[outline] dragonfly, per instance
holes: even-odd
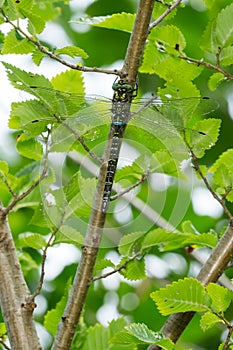
[[[128,84],[120,80],[113,84],[114,95],[112,100],[96,96],[85,97],[81,95],[68,93],[45,87],[36,86],[20,87],[37,98],[26,102],[29,109],[27,117],[18,118],[18,127],[36,136],[44,131],[49,127],[53,128],[51,150],[60,151],[76,149],[78,141],[91,156],[98,161],[102,161],[91,150],[88,144],[99,138],[104,131],[104,139],[107,139],[106,129],[111,140],[104,190],[102,201],[102,212],[107,213],[113,183],[117,167],[122,140],[127,126],[127,133],[137,141],[141,137],[140,141],[150,147],[151,141],[151,136],[157,140],[157,148],[166,148],[178,159],[183,160],[184,151],[187,156],[187,142],[195,147],[206,149],[210,148],[213,142],[210,136],[204,131],[195,127],[198,117],[209,113],[217,108],[217,104],[212,99],[195,97],[174,99],[169,96],[164,100],[152,95],[151,98],[137,100],[137,87],[133,88]]]

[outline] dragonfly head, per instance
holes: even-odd
[[[116,102],[127,102],[131,101],[135,96],[136,98],[138,88],[137,83],[135,87],[134,87],[127,82],[122,79],[118,80],[116,79],[113,84],[112,88],[114,91],[113,101]]]

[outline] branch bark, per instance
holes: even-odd
[[[72,340],[83,306],[90,284],[92,280],[92,275],[100,243],[105,221],[106,213],[102,211],[102,201],[107,170],[107,162],[109,158],[111,145],[113,141],[111,135],[112,131],[110,130],[109,136],[104,156],[105,162],[101,165],[98,183],[93,202],[93,207],[89,222],[84,245],[82,251],[82,257],[75,276],[74,281],[62,319],[59,325],[57,334],[51,350],[69,350]],[[149,28],[150,20],[153,8],[154,0],[141,0],[139,6],[132,35],[130,41],[124,65],[121,76],[127,77],[128,82],[134,86],[141,57],[147,36],[149,32]]]
[[[26,284],[21,270],[14,243],[3,207],[0,204],[0,274],[1,278],[0,289],[0,304],[7,330],[8,335],[12,350],[40,350],[43,348],[40,345],[33,320],[33,311],[36,306]]]

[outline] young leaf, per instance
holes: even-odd
[[[45,238],[41,235],[32,233],[33,234],[20,234],[17,243],[17,245],[21,247],[30,247],[34,249],[41,249],[45,247],[47,243]]]
[[[190,141],[192,149],[196,157],[200,158],[204,155],[204,151],[210,149],[216,142],[218,140],[221,123],[221,119],[209,118],[207,119],[201,120],[197,122],[194,126],[194,129],[199,131],[200,132],[196,134],[191,137]]]
[[[127,264],[125,269],[120,271],[120,272],[126,279],[131,280],[139,280],[144,279],[146,278],[145,269],[145,262],[144,258],[140,259],[141,260],[136,259],[132,261]],[[121,265],[121,264],[122,263],[118,264]]]
[[[161,44],[162,44],[164,49],[166,53],[170,54],[177,55],[185,49],[186,43],[185,39],[182,33],[179,28],[173,25],[167,25],[165,26],[161,26],[153,28],[149,36],[149,40],[155,41],[156,40]],[[179,50],[176,49],[177,46]]]
[[[230,4],[230,5],[221,10],[221,11],[218,15],[216,22],[216,27],[214,33],[218,42],[218,44],[221,48],[224,47],[232,45],[233,41],[233,25],[232,21],[233,11],[233,4]]]
[[[24,90],[32,94],[34,93],[34,89],[27,89],[31,86],[35,86],[36,85],[45,87],[50,88],[52,87],[50,81],[42,75],[31,73],[33,72],[27,72],[5,62],[2,62],[7,72],[7,75],[9,80],[14,87],[20,89],[20,90]]]
[[[57,303],[55,308],[51,310],[49,310],[45,316],[44,321],[44,326],[49,332],[55,336],[56,335],[58,323],[59,323],[62,317],[64,309],[65,308],[68,297],[68,293],[71,286],[71,279],[69,279],[66,284],[64,294],[59,302]]]
[[[233,47],[231,46],[229,47],[223,48],[223,50],[221,52],[220,57],[220,61],[222,66],[227,66],[232,65],[233,61]],[[219,74],[221,74],[220,72]]]
[[[55,50],[55,54],[60,55],[67,55],[73,58],[76,57],[80,57],[84,59],[87,59],[88,57],[87,53],[82,49],[78,47],[72,46],[68,46],[58,49]]]
[[[225,80],[225,76],[221,73],[217,72],[217,73],[212,74],[209,79],[208,84],[209,89],[212,91],[216,90],[216,89],[220,83],[224,81]]]
[[[75,244],[79,245],[84,243],[84,239],[80,232],[79,232],[70,226],[66,225],[63,225],[57,233],[56,236],[55,240],[53,243],[53,245],[60,243],[64,243]]]
[[[109,334],[108,329],[104,328],[102,325],[98,324],[97,324],[94,326],[89,328],[86,338],[86,340],[83,346],[82,350],[91,350],[89,349],[96,350],[106,350],[108,347]]]
[[[191,311],[200,312],[204,312],[208,311],[211,303],[211,300],[204,287],[199,281],[193,278],[185,278],[185,279],[174,282],[170,285],[167,285],[166,288],[161,288],[160,290],[151,293],[151,298],[155,301],[160,312],[164,316],[179,312],[186,312]]]
[[[4,338],[3,337],[7,332],[6,328],[5,323],[1,322],[0,325],[0,338]]]
[[[233,187],[233,149],[228,149],[228,150],[221,154],[219,158],[217,160],[212,166],[209,171],[214,173],[213,178],[215,183],[218,187],[218,192],[222,194],[227,190],[228,194],[226,198],[230,201],[233,201],[233,190],[231,190]]]
[[[138,243],[140,244],[140,240],[141,241],[143,236],[145,233],[140,231],[138,232],[134,232],[126,235],[122,237],[122,238],[120,241],[119,247],[118,249],[120,254],[124,256],[129,256],[133,254]]]
[[[33,44],[27,40],[20,36],[20,34],[14,29],[12,29],[5,37],[4,44],[2,50],[2,54],[13,54],[11,53],[18,54],[26,54],[32,52],[34,49],[34,44]]]
[[[124,328],[130,333],[140,340],[141,341],[145,343],[155,343],[163,337],[160,332],[155,332],[149,329],[145,324],[133,323],[128,325]]]
[[[27,138],[29,137],[25,134],[22,134],[17,140],[17,149],[19,153],[27,158],[37,160],[41,160],[43,156],[43,150],[42,146],[38,141],[33,138]]]
[[[222,313],[226,311],[230,305],[233,299],[233,292],[230,290],[214,283],[210,283],[206,288],[207,291],[212,300],[212,303],[211,308],[214,312],[218,313]]]
[[[95,17],[84,19],[80,21],[73,21],[76,23],[88,24],[93,26],[111,29],[119,30],[127,32],[131,32],[134,24],[135,19],[135,15],[134,14],[122,12],[123,13],[112,14],[114,15],[108,16]]]
[[[205,331],[210,328],[214,326],[215,324],[219,323],[223,323],[225,322],[216,315],[211,312],[207,311],[209,312],[203,313],[205,314],[201,316],[200,325],[203,330],[204,331]]]
[[[53,88],[67,93],[79,94],[79,100],[75,103],[81,103],[80,98],[81,94],[83,97],[82,101],[84,101],[84,93],[85,93],[83,77],[82,72],[75,70],[70,69],[63,72],[62,72],[51,79],[51,81]],[[66,97],[69,98],[69,96]]]

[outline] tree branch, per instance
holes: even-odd
[[[84,72],[92,72],[110,74],[121,76],[121,71],[115,70],[117,69],[111,70],[94,67],[88,67],[76,65],[70,63],[62,59],[58,56],[55,54],[51,52],[38,41],[34,39],[25,32],[17,25],[13,22],[8,19],[4,12],[2,8],[0,8],[0,11],[4,17],[5,23],[8,23],[22,35],[27,41],[32,43],[43,53],[52,59],[69,68],[72,69]]]
[[[58,331],[53,345],[52,350],[68,350],[70,346],[83,306],[91,281],[93,271],[100,243],[105,221],[106,213],[102,211],[102,200],[104,192],[105,181],[107,172],[107,165],[113,140],[113,133],[110,129],[107,145],[105,151],[104,158],[105,162],[101,166],[96,190],[93,202],[93,207],[90,218],[83,248],[81,260],[76,273],[73,284],[63,316],[58,328]],[[149,24],[153,7],[154,0],[141,0],[139,6],[132,35],[126,57],[126,62],[122,70],[123,75],[129,77],[128,81],[135,82],[142,52],[148,32]]]
[[[2,312],[6,326],[9,339],[12,349],[37,350],[42,350],[41,346],[40,346],[32,316],[34,308],[36,307],[35,303],[31,301],[31,295],[25,282],[18,258],[16,253],[16,249],[14,243],[7,220],[4,208],[0,204],[0,274],[1,278],[0,289],[0,303]]]

